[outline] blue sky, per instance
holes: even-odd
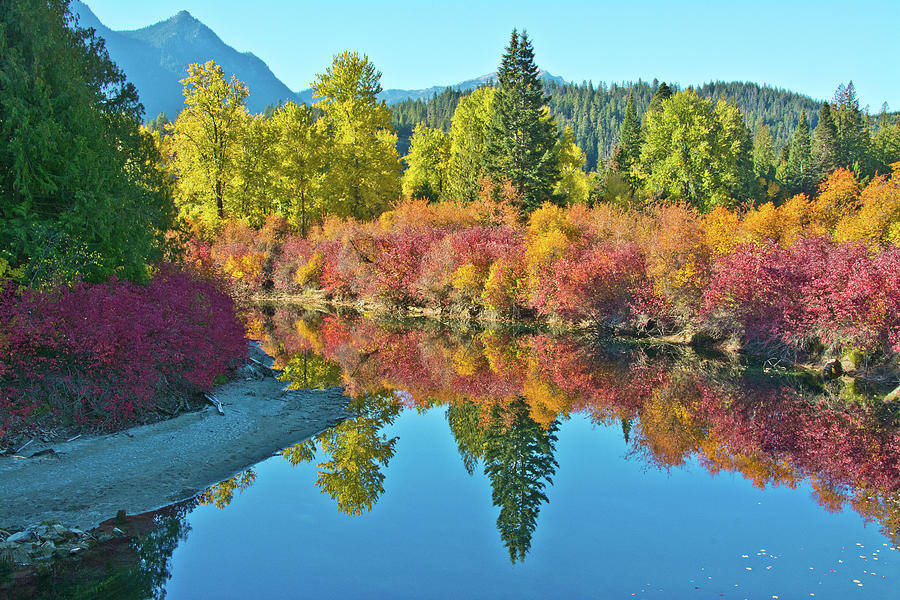
[[[900,109],[900,0],[847,0],[715,2],[706,0],[578,1],[573,0],[500,2],[358,1],[328,2],[318,1],[156,0],[152,2],[86,0],[101,21],[114,29],[134,29],[165,19],[183,8],[209,26],[230,46],[257,54],[292,90],[304,89],[330,62],[334,53],[347,49],[367,54],[383,74],[382,87],[412,89],[453,83],[495,71],[512,28],[526,28],[532,38],[539,66],[570,81],[622,81],[658,79],[688,85],[719,79],[753,81],[790,89],[829,100],[838,84],[853,79],[861,102],[876,113],[886,100],[894,111]]]

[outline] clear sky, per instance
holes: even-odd
[[[714,80],[759,82],[793,90],[821,99],[830,99],[838,84],[853,79],[862,105],[877,113],[885,100],[893,110],[900,110],[900,0],[785,0],[719,1],[703,0],[579,1],[573,0],[500,2],[460,0],[452,3],[423,0],[388,1],[168,0],[142,1],[86,0],[99,19],[112,29],[135,29],[167,18],[184,9],[213,29],[228,44],[241,51],[251,51],[265,61],[276,75],[293,90],[303,89],[331,63],[332,55],[346,49],[366,53],[383,73],[382,87],[412,89],[455,83],[495,71],[513,27],[525,28],[533,40],[538,66],[571,81],[618,82],[657,78],[686,86]]]

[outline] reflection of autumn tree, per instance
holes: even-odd
[[[282,450],[281,454],[292,466],[296,466],[301,463],[311,462],[315,457],[316,447],[315,440],[309,439]]]
[[[485,433],[485,427],[480,407],[475,403],[467,400],[451,403],[447,409],[447,420],[458,446],[459,452],[468,473],[472,476],[475,468],[484,455]]]
[[[511,561],[523,560],[530,548],[532,536],[536,526],[541,503],[549,501],[543,490],[548,482],[552,485],[552,477],[558,464],[553,456],[557,425],[553,423],[546,429],[530,418],[527,405],[521,401],[509,406],[505,415],[498,414],[486,433],[484,448],[485,473],[491,481],[493,489],[493,504],[500,507],[497,524],[501,537],[509,551]]]
[[[308,350],[294,354],[284,366],[278,380],[285,382],[290,382],[287,388],[292,390],[314,388],[325,388],[338,386],[341,382],[341,371],[340,366],[333,362],[327,360]]]
[[[392,423],[401,410],[401,404],[388,391],[377,394],[364,395],[352,400],[348,409],[356,415],[321,434],[317,439],[322,451],[330,455],[331,460],[318,464],[318,478],[316,484],[322,492],[327,493],[334,499],[340,512],[352,515],[358,515],[370,510],[384,490],[383,485],[384,475],[381,471],[382,466],[386,467],[393,456],[396,437],[389,439],[379,431]]]
[[[251,468],[247,470],[208,488],[204,492],[197,496],[197,502],[201,505],[214,505],[217,509],[222,509],[228,506],[233,499],[235,491],[240,492],[249,487],[256,481],[256,474]]]

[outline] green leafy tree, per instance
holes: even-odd
[[[275,194],[277,179],[276,163],[277,159],[276,146],[280,132],[274,127],[272,122],[261,115],[253,115],[245,114],[240,123],[231,176],[228,180],[233,204],[233,213],[247,219],[255,227],[260,227],[271,213],[275,212]]]
[[[663,102],[661,110],[648,111],[644,129],[645,141],[635,174],[649,196],[666,198],[671,201],[685,201],[705,211],[717,205],[733,205],[737,200],[749,197],[752,190],[752,165],[750,159],[750,138],[739,109],[733,104],[720,100],[714,107],[710,101],[699,97],[694,90],[686,90]]]
[[[775,148],[774,141],[769,131],[768,125],[764,124],[758,128],[754,137],[752,154],[753,168],[757,176],[769,180],[773,180],[775,173]]]
[[[184,85],[185,108],[173,124],[167,145],[173,170],[177,176],[176,199],[183,213],[193,218],[198,218],[212,224],[226,216],[226,199],[230,200],[228,185],[234,174],[236,157],[240,149],[242,129],[248,118],[245,103],[249,92],[246,86],[233,75],[227,82],[222,67],[209,60],[203,64],[192,64],[187,67],[188,77],[180,81]]]
[[[566,204],[587,204],[594,184],[592,176],[584,171],[586,160],[585,153],[576,145],[572,128],[567,126],[564,130],[562,138],[559,144],[559,154],[558,161],[560,169],[560,178],[553,190],[554,196],[563,199]]]
[[[485,473],[491,481],[493,503],[500,508],[497,524],[501,537],[509,552],[511,562],[522,561],[530,549],[532,536],[536,527],[541,504],[549,501],[544,491],[548,483],[552,485],[552,478],[558,465],[554,457],[557,424],[545,430],[529,416],[527,405],[521,400],[508,408],[507,415],[495,414],[493,423],[486,433],[484,448]]]
[[[494,111],[488,138],[488,169],[495,181],[509,180],[520,199],[520,210],[525,214],[538,207],[541,203],[551,199],[553,187],[559,178],[558,154],[557,149],[558,135],[556,125],[545,106],[546,100],[535,63],[532,45],[525,32],[520,37],[514,30],[498,71],[499,88],[494,103]]]
[[[461,98],[453,114],[450,130],[451,141],[448,168],[448,179],[450,198],[457,202],[465,204],[476,199],[481,188],[480,181],[486,174],[488,138],[497,90],[492,87],[483,87],[475,90],[468,96]]]
[[[400,194],[400,166],[396,148],[396,135],[390,127],[391,114],[385,103],[376,99],[381,90],[380,79],[381,75],[365,55],[361,56],[355,52],[344,52],[335,56],[331,66],[312,83],[315,98],[321,99],[317,106],[323,111],[322,119],[328,142],[328,150],[322,185],[323,196],[328,199],[328,211],[339,216],[348,216],[358,218],[372,218],[383,212]]]
[[[431,128],[419,122],[413,133],[409,152],[405,159],[408,166],[402,178],[402,190],[404,195],[417,198],[423,198],[433,201],[443,197],[448,187],[448,165],[450,153],[450,137],[441,130]]]
[[[67,0],[10,0],[0,3],[0,264],[11,265],[27,284],[70,280],[78,275],[96,281],[111,275],[133,279],[147,278],[147,263],[161,258],[164,248],[163,234],[171,225],[174,215],[169,183],[160,167],[160,156],[150,133],[141,130],[142,110],[135,89],[109,58],[101,39],[74,24]]]
[[[459,453],[467,472],[472,475],[478,463],[484,456],[485,428],[482,422],[481,411],[478,405],[473,402],[466,400],[452,403],[447,408],[446,415],[450,429],[457,443]]]
[[[323,388],[335,387],[341,384],[341,370],[339,365],[325,359],[311,351],[305,350],[294,354],[285,366],[278,377],[279,381],[288,382],[287,389],[293,390],[315,388]]]

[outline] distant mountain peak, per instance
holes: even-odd
[[[297,99],[296,95],[274,75],[264,62],[250,52],[240,52],[227,44],[210,28],[184,9],[166,19],[145,27],[128,31],[114,31],[103,25],[86,4],[76,0],[70,5],[73,14],[78,15],[82,26],[94,27],[105,40],[109,55],[125,73],[129,81],[137,87],[147,117],[151,118],[162,112],[173,119],[183,110],[182,80],[189,64],[214,61],[223,68],[227,79],[233,74],[248,86],[251,91],[247,106],[251,112],[262,112],[267,105]]]

